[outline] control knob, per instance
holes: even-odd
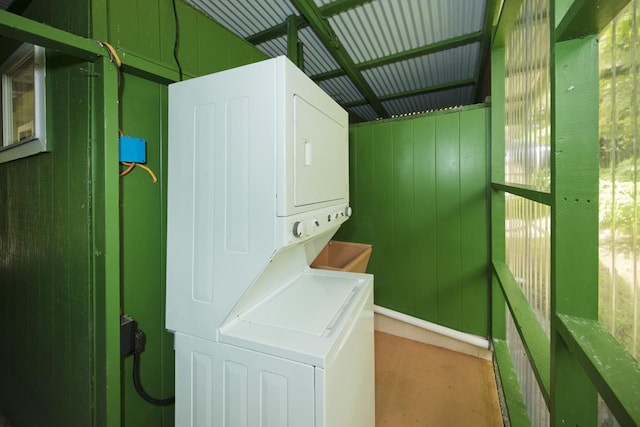
[[[344,213],[346,217],[350,217],[352,214],[352,208],[349,206],[345,208]]]
[[[306,227],[303,221],[297,221],[295,222],[294,222],[292,231],[294,237],[301,237],[306,231]]]

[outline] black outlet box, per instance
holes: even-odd
[[[135,332],[137,329],[137,322],[132,318],[127,315],[121,315],[121,328],[120,333],[121,353],[121,357],[125,357],[131,354],[133,354],[135,346]]]

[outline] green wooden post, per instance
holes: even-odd
[[[495,362],[499,371],[500,381],[505,399],[509,419],[512,425],[526,426],[530,424],[525,404],[515,369],[513,365],[506,341],[506,307],[505,298],[498,278],[492,267],[491,298],[491,334],[493,341]],[[505,48],[501,47],[492,49],[491,56],[492,81],[491,112],[491,150],[490,159],[491,179],[493,183],[504,182],[505,176],[504,168],[505,153]],[[491,206],[491,253],[492,263],[505,264],[505,191],[490,190]]]
[[[296,15],[291,15],[286,19],[287,29],[287,55],[289,59],[301,69],[302,69],[303,65],[300,61],[301,57],[299,49],[300,45],[298,34],[298,20]]]
[[[598,131],[598,48],[596,35],[555,44],[554,62],[551,69],[552,93],[552,134],[551,185],[553,201],[551,223],[552,230],[551,267],[551,415],[552,425],[597,425],[597,392],[562,338],[558,330],[558,314],[575,316],[586,319],[597,319],[598,313]]]
[[[117,72],[107,57],[101,57],[95,63],[95,70],[98,77],[94,79],[94,110],[104,114],[94,114],[92,151],[92,193],[94,218],[92,226],[93,242],[93,258],[95,349],[95,425],[116,426],[121,425],[121,385],[120,334],[120,243],[119,190],[118,97]]]
[[[505,48],[492,49],[491,56],[492,80],[491,85],[492,89],[491,106],[491,149],[490,166],[492,182],[504,182],[505,126],[505,87],[504,83],[505,53]],[[505,262],[505,214],[504,191],[491,191],[491,257],[493,262]],[[496,275],[492,273],[491,328],[492,338],[506,340],[505,317],[505,302]]]

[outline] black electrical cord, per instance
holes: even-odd
[[[162,399],[155,398],[146,393],[140,379],[140,354],[144,349],[144,345],[146,338],[143,331],[139,330],[135,330],[135,341],[133,357],[133,380],[134,386],[139,395],[148,403],[158,406],[166,406],[174,404],[175,400],[175,396]]]
[[[183,73],[181,65],[178,57],[179,37],[179,22],[178,17],[176,0],[172,0],[173,9],[175,26],[175,30],[174,47],[173,54],[176,64],[178,68],[179,76],[179,80],[182,81],[183,79]]]

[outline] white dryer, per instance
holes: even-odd
[[[175,333],[176,369],[176,426],[373,427],[374,419],[373,279],[372,275],[310,269],[309,265],[348,216],[348,114],[286,58],[281,57],[170,85],[169,90],[169,164],[167,256],[167,328]]]

